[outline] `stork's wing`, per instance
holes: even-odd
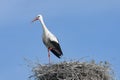
[[[55,47],[51,49],[51,52],[59,58],[63,55],[61,48],[59,44],[60,43],[58,43],[54,41],[50,41],[50,43]]]

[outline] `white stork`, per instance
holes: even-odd
[[[59,42],[57,38],[54,36],[56,35],[54,35],[49,31],[44,22],[43,19],[42,15],[38,15],[32,22],[33,22],[37,20],[39,20],[41,22],[43,30],[43,33],[42,38],[43,42],[47,48],[48,50],[48,54],[49,62],[50,64],[50,51],[56,56],[59,58],[63,55],[61,48],[59,44]]]

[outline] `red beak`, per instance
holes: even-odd
[[[37,16],[34,20],[33,18],[33,21],[31,22],[33,22],[39,19],[38,18]]]

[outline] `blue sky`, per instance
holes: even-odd
[[[31,22],[36,15],[41,14],[43,15],[44,19],[45,22],[49,30],[57,36],[60,42],[64,55],[62,60],[73,59],[79,60],[83,57],[90,60],[93,59],[97,61],[97,62],[102,61],[107,61],[111,63],[111,65],[115,72],[117,79],[119,79],[120,77],[120,72],[119,68],[120,64],[120,57],[119,59],[120,53],[120,0],[70,0],[62,0],[58,1],[54,0],[37,0],[33,1],[25,0],[1,0],[0,3],[0,45],[0,55],[1,53],[0,60],[0,80],[8,80],[6,79],[15,80],[23,80],[28,79],[31,73],[30,68],[26,66],[27,62],[23,59],[25,58],[34,62],[36,62],[38,59],[40,63],[48,63],[47,51],[45,46],[43,45],[41,37],[42,33],[42,29],[40,24],[39,22],[31,23]],[[51,55],[52,61],[55,62],[59,61],[52,53]]]

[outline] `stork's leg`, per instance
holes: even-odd
[[[48,53],[49,63],[50,65],[50,50],[48,48]]]
[[[48,48],[48,53],[49,63],[50,65],[50,50],[53,48]]]

